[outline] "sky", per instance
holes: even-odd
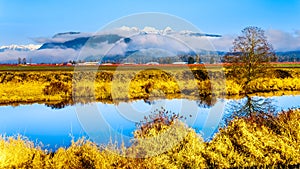
[[[181,1],[177,0],[155,0],[147,1],[135,0],[123,1],[111,0],[107,1],[97,0],[46,0],[42,1],[36,0],[0,0],[0,46],[14,44],[25,44],[36,43],[34,39],[40,37],[51,37],[56,33],[72,31],[89,32],[95,32],[118,18],[137,13],[150,12],[160,12],[177,16],[184,19],[193,24],[202,31],[206,33],[212,33],[230,37],[238,35],[242,29],[248,26],[257,26],[265,30],[267,35],[276,35],[273,38],[277,46],[295,43],[300,45],[300,1],[296,0],[211,0],[208,1],[200,0]]]

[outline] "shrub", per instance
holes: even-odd
[[[299,168],[300,166],[300,110],[294,110],[280,113],[276,116],[254,116],[235,119],[225,128],[221,129],[210,142],[206,142],[190,128],[180,121],[177,114],[170,114],[163,111],[145,120],[139,127],[134,134],[135,139],[131,147],[127,147],[117,148],[115,145],[99,146],[94,143],[83,138],[71,144],[69,148],[60,148],[55,152],[50,152],[43,150],[26,139],[19,137],[0,137],[0,168],[90,168]]]
[[[66,94],[70,94],[71,93],[70,91],[70,87],[66,84],[62,82],[58,81],[54,81],[56,82],[50,82],[50,84],[46,86],[45,87],[43,91],[45,95],[54,95],[58,94],[63,93],[66,95]]]

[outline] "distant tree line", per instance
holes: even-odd
[[[23,59],[19,57],[18,58],[18,64],[27,64],[26,58],[23,58]]]
[[[278,62],[300,62],[300,51],[290,51],[288,52],[277,52],[276,54],[278,58]]]

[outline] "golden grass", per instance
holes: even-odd
[[[21,72],[0,72],[0,104],[8,103],[29,102],[54,102],[70,100],[77,100],[82,97],[89,97],[93,100],[102,101],[138,99],[159,98],[176,98],[181,97],[198,99],[207,98],[213,94],[234,97],[245,94],[244,87],[236,82],[236,79],[228,77],[223,81],[221,72],[210,72],[215,80],[210,81],[206,70],[199,69],[191,70],[194,76],[190,74],[191,72],[177,69],[172,71],[152,70],[145,70],[138,72],[127,70],[121,70],[117,72],[111,71],[89,72],[88,71],[78,72],[58,71],[52,72],[48,71],[42,72],[33,71]],[[249,93],[262,93],[300,91],[300,71],[291,69],[280,69],[269,77],[256,79],[249,84]]]
[[[165,117],[154,122],[146,123],[134,132],[135,140],[132,146],[119,148],[113,145],[103,147],[84,139],[73,142],[69,148],[61,148],[54,152],[48,152],[25,138],[21,137],[0,137],[0,168],[223,168],[258,167],[262,168],[277,167],[299,167],[300,163],[300,110],[281,112],[278,116],[263,117],[259,116],[235,119],[227,127],[222,129],[210,142],[205,142],[193,129],[189,128],[177,119],[169,119]],[[195,79],[188,77],[184,71],[178,70],[172,70],[172,72],[166,72],[159,70],[150,70],[139,72],[134,72],[129,70],[116,72],[110,71],[104,71],[96,73],[90,72],[75,72],[62,71],[50,72],[46,71],[42,72],[0,72],[0,104],[26,102],[48,102],[68,100],[78,100],[82,97],[87,97],[92,100],[110,100],[137,99],[153,97],[163,97],[167,98],[195,96],[211,96],[212,86],[219,93],[223,92],[221,83],[213,84],[207,79],[205,71],[195,69]],[[284,69],[269,77],[256,79],[249,84],[251,94],[273,92],[284,93],[295,91],[300,91],[300,72],[296,70]],[[243,87],[235,82],[234,78],[227,78],[225,94],[231,96],[237,96],[244,93]],[[214,72],[216,79],[220,78],[218,72]]]
[[[176,118],[168,118],[165,116],[157,116],[151,119],[156,122],[150,121],[142,124],[142,126],[136,130],[134,134],[136,141],[128,148],[123,147],[119,148],[113,145],[104,146],[98,146],[92,142],[84,139],[73,142],[69,148],[60,148],[55,152],[47,152],[26,139],[19,137],[0,137],[0,168],[84,168],[234,168],[254,167],[263,168],[275,168],[300,167],[300,110],[281,112],[280,115],[264,117],[259,115],[245,118],[234,119],[226,128],[222,128],[214,137],[210,142],[204,142],[202,138],[196,134],[194,130],[188,127]],[[166,146],[165,151],[160,152],[162,146]]]

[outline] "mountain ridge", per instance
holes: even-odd
[[[128,57],[135,57],[142,60],[153,61],[162,57],[187,57],[191,56],[195,57],[198,55],[202,57],[206,57],[207,62],[210,62],[210,58],[214,56],[218,60],[225,55],[228,51],[212,51],[199,48],[194,51],[188,50],[181,50],[172,44],[172,48],[163,48],[157,41],[149,42],[154,44],[146,45],[149,39],[145,39],[141,40],[143,36],[160,35],[165,35],[194,38],[200,38],[204,37],[215,38],[219,38],[223,35],[194,32],[185,30],[186,31],[175,31],[168,27],[161,30],[150,27],[145,27],[143,30],[135,27],[129,27],[123,26],[113,32],[102,32],[102,34],[94,34],[82,32],[68,31],[70,32],[57,33],[50,39],[46,39],[45,42],[40,45],[31,44],[25,45],[9,45],[0,47],[0,63],[10,60],[15,61],[18,56],[24,58],[26,57],[31,58],[35,62],[41,62],[45,63],[56,62],[65,62],[71,60],[75,60],[83,47],[85,46],[95,48],[82,59],[84,61],[93,61],[101,59],[106,55],[106,61],[119,61]],[[300,61],[300,50],[295,50],[293,51],[276,51],[276,55],[278,56],[278,61],[282,62],[289,61]],[[116,46],[122,47],[122,43],[124,48],[119,49],[124,53],[104,53]],[[131,36],[124,34],[126,31],[142,37],[137,40],[133,38],[136,36]],[[162,50],[158,50],[159,48],[166,49],[167,53]],[[152,46],[156,47],[156,50],[150,48]],[[169,41],[167,40],[162,43],[169,43]],[[105,52],[99,54],[99,50]],[[131,49],[127,47],[131,45]],[[20,52],[16,54],[14,51]],[[102,49],[105,45],[105,50]],[[152,59],[147,59],[147,57]]]
[[[0,52],[3,52],[7,50],[22,51],[31,51],[39,49],[42,46],[40,45],[31,44],[25,45],[21,45],[11,44],[13,45],[8,45],[0,46]]]

